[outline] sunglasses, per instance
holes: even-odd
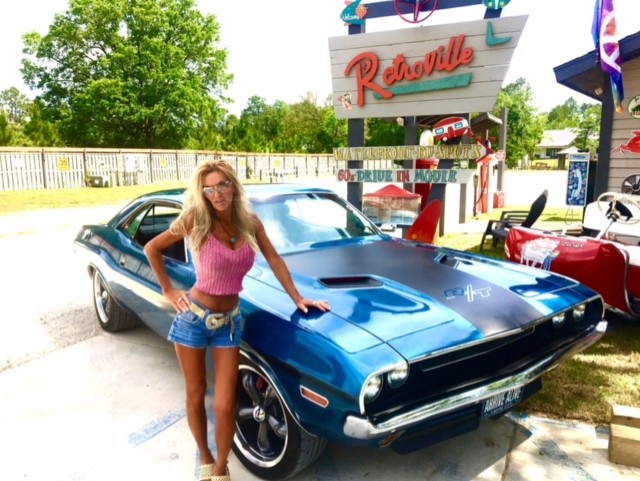
[[[221,193],[225,193],[229,191],[232,187],[232,182],[228,180],[219,183],[218,185],[204,187],[202,190],[204,195],[211,196],[217,192]]]

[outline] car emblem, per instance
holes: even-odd
[[[470,284],[465,287],[460,287],[449,289],[445,291],[445,296],[447,300],[453,299],[459,297],[466,297],[469,303],[474,301],[477,296],[482,298],[486,298],[490,297],[491,293],[491,287],[483,287],[475,289]]]

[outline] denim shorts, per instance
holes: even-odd
[[[214,329],[208,328],[205,323],[205,318],[210,313],[207,309],[205,315],[201,317],[191,311],[177,313],[172,323],[168,336],[168,340],[187,347],[194,348],[220,347],[224,348],[231,347],[239,347],[240,343],[240,337],[242,316],[239,310],[237,314],[228,322],[224,325]]]

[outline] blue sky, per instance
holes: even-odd
[[[258,95],[270,103],[280,99],[290,103],[297,101],[308,92],[312,92],[322,99],[331,92],[328,38],[347,34],[347,29],[339,18],[344,5],[344,0],[320,0],[304,2],[300,0],[195,0],[202,13],[215,13],[222,27],[222,44],[229,51],[228,68],[236,77],[228,93],[236,102],[227,108],[238,115],[251,95]],[[529,14],[529,19],[505,81],[510,83],[519,77],[525,77],[534,88],[536,105],[542,110],[547,110],[573,96],[580,102],[592,101],[556,83],[553,68],[594,49],[590,33],[594,0],[512,0],[503,10],[503,16]],[[22,46],[21,35],[32,30],[45,34],[55,13],[66,10],[68,0],[21,0],[5,11],[0,20],[0,51],[2,56],[3,72],[0,78],[0,90],[15,86],[28,96],[34,96],[22,82],[19,72]],[[640,24],[639,0],[614,0],[619,38],[638,32]],[[483,17],[484,7],[476,6],[437,12],[421,26],[437,23],[454,23],[459,21],[478,20]],[[367,21],[367,32],[391,30],[402,28],[416,28],[396,17]]]

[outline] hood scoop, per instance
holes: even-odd
[[[340,277],[330,277],[320,278],[319,281],[322,285],[330,289],[342,289],[365,288],[379,287],[383,285],[381,281],[370,276],[344,276]]]
[[[451,267],[456,267],[460,264],[472,265],[471,261],[464,259],[462,259],[458,256],[445,253],[441,253],[436,256],[434,260],[439,264]]]

